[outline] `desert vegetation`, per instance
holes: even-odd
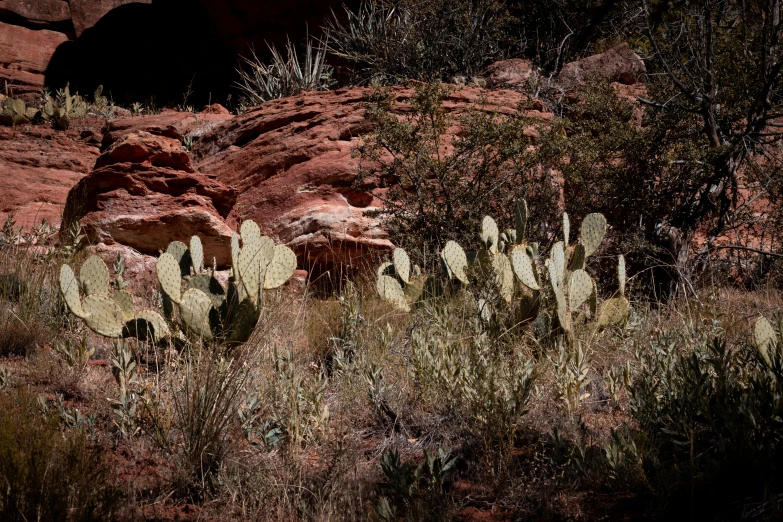
[[[226,267],[207,257],[200,236],[177,237],[133,275],[121,253],[109,262],[95,253],[77,219],[62,231],[44,222],[24,230],[9,216],[0,234],[0,512],[2,520],[376,520],[381,522],[451,520],[780,520],[783,516],[783,323],[780,160],[781,8],[778,2],[532,1],[367,0],[333,14],[319,39],[251,55],[239,65],[235,113],[306,92],[361,86],[362,135],[353,152],[357,172],[350,190],[371,190],[382,204],[368,213],[386,229],[396,248],[365,256],[349,270],[310,279],[293,249],[262,234],[264,224],[241,219],[223,253]],[[0,123],[11,125],[48,125],[61,130],[93,113],[110,119],[118,109],[99,89],[89,101],[66,88],[29,106],[9,90],[0,99]],[[622,41],[644,60],[643,80],[585,76],[566,88],[565,64],[615,47]],[[513,110],[499,110],[484,75],[487,65],[505,58],[524,58],[536,73],[510,87],[523,101]],[[456,117],[447,107],[465,85],[476,93],[469,110]],[[135,116],[155,109],[141,101],[130,109]],[[183,145],[189,153],[199,138],[189,136]],[[400,84],[413,93],[401,102]]]

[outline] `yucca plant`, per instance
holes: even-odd
[[[315,47],[312,40],[308,40],[305,49],[304,58],[301,62],[296,47],[288,40],[284,57],[274,46],[268,45],[271,55],[271,63],[265,65],[253,49],[250,58],[243,58],[246,68],[238,70],[240,78],[236,85],[251,105],[258,105],[269,100],[291,96],[303,91],[314,90],[327,90],[334,84],[332,68],[325,63],[328,36]]]

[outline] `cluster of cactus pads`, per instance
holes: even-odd
[[[24,100],[12,96],[0,95],[0,124],[12,126],[30,123],[37,121],[51,121],[54,127],[63,130],[68,130],[71,120],[83,118],[88,112],[88,103],[78,95],[71,95],[68,85],[60,92],[56,100],[47,94],[45,94],[39,107],[27,106]],[[107,100],[102,95],[102,88],[100,85],[95,94],[96,104],[106,104]]]
[[[628,317],[630,306],[625,294],[626,275],[624,258],[620,256],[618,264],[619,295],[604,301],[599,314],[596,284],[585,270],[585,262],[600,246],[606,231],[607,223],[603,215],[596,213],[587,215],[580,226],[580,243],[570,244],[570,222],[567,214],[563,215],[564,238],[552,247],[549,258],[541,263],[538,244],[525,241],[528,215],[527,204],[523,199],[516,208],[515,228],[501,232],[494,219],[488,216],[483,219],[479,235],[482,246],[478,252],[467,252],[454,241],[449,241],[440,252],[448,279],[459,286],[466,287],[488,281],[500,300],[515,307],[518,321],[536,320],[536,331],[549,332],[558,325],[568,339],[572,339],[573,315],[585,308],[582,318],[595,320],[600,328],[622,324]],[[433,278],[416,272],[413,277],[407,254],[401,249],[395,249],[392,262],[379,267],[377,289],[382,298],[401,310],[408,310],[413,303],[427,295],[420,289],[441,287],[433,283]],[[493,312],[485,299],[478,299],[482,317],[489,318]]]
[[[60,269],[60,288],[65,301],[69,309],[74,315],[83,320],[88,327],[97,333],[112,338],[132,336],[159,342],[170,337],[171,332],[164,318],[154,310],[136,310],[133,296],[123,289],[126,285],[122,278],[122,274],[118,273],[115,279],[114,285],[110,285],[110,273],[102,259],[96,256],[90,256],[80,268],[78,279],[69,265],[65,264]],[[114,287],[113,293],[110,286]]]
[[[188,246],[179,241],[171,242],[156,262],[156,274],[162,290],[164,318],[152,310],[134,311],[132,296],[120,288],[125,284],[119,275],[112,297],[108,295],[108,270],[100,258],[93,256],[86,261],[80,272],[80,280],[76,280],[70,267],[64,265],[61,270],[61,289],[71,311],[85,322],[95,332],[109,337],[132,336],[139,337],[152,327],[155,342],[172,336],[167,323],[179,324],[182,329],[205,339],[215,339],[229,343],[242,343],[249,339],[258,321],[263,301],[263,290],[275,289],[289,280],[296,268],[296,256],[287,246],[275,244],[270,238],[262,236],[257,225],[251,221],[244,221],[238,234],[233,234],[231,246],[232,269],[227,289],[215,278],[216,264],[214,257],[211,269],[205,269],[203,247],[200,239],[193,235]],[[83,303],[79,298],[79,288],[87,295]],[[139,326],[138,321],[143,319],[145,323]]]

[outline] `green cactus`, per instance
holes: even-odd
[[[583,244],[585,249],[585,258],[589,257],[599,248],[607,229],[607,223],[605,217],[599,213],[592,213],[585,217],[580,228],[580,234],[581,244]]]
[[[403,248],[395,248],[392,255],[393,263],[395,271],[405,284],[410,284],[410,274],[411,266],[409,257]]]
[[[619,295],[604,302],[601,309],[601,313],[598,322],[598,327],[603,328],[622,325],[627,319],[630,312],[630,304],[625,295],[626,273],[624,256],[621,255],[618,260],[618,273]]]
[[[496,222],[489,216],[485,216],[482,222],[482,225],[479,237],[482,243],[491,253],[498,253],[499,234],[499,230]]]
[[[390,303],[396,308],[401,311],[407,312],[410,311],[410,307],[407,301],[402,287],[397,279],[391,276],[381,275],[378,279],[376,285],[377,290],[382,299]]]
[[[133,297],[124,290],[119,289],[109,296],[109,278],[108,269],[99,257],[91,256],[83,265],[80,271],[80,280],[76,279],[72,269],[66,264],[60,268],[60,289],[69,310],[77,317],[83,320],[88,327],[98,334],[111,338],[130,337],[149,338],[148,331],[153,330],[152,338],[156,342],[160,342],[170,337],[170,330],[161,316],[155,312],[149,310],[135,311]],[[139,319],[150,326],[143,329],[139,328]],[[80,296],[80,287],[86,293],[83,302]]]
[[[469,283],[467,275],[468,261],[465,251],[454,241],[448,241],[441,252],[441,257],[447,269],[450,278],[455,278],[464,285],[468,285]]]
[[[760,355],[768,367],[772,367],[772,360],[769,352],[780,342],[778,335],[773,326],[765,317],[761,316],[756,321],[754,327],[754,343]]]
[[[34,117],[36,112],[34,108],[31,116],[23,99],[7,97],[0,104],[0,123],[10,126],[14,126],[29,123]]]
[[[200,238],[194,235],[190,241],[190,248],[189,248],[194,274],[200,274],[204,268],[204,256],[203,247]]]

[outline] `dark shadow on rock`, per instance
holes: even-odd
[[[76,40],[63,43],[55,52],[45,73],[45,85],[52,90],[63,87],[69,81],[71,90],[90,95],[98,85],[104,85],[104,93],[117,103],[127,104],[138,101],[154,100],[156,105],[163,106],[183,103],[183,94],[191,87],[192,93],[186,102],[195,107],[200,107],[211,101],[224,99],[234,80],[234,71],[237,61],[235,54],[225,46],[209,17],[199,4],[190,0],[157,0],[150,4],[125,4],[110,11],[95,25],[87,30]]]

